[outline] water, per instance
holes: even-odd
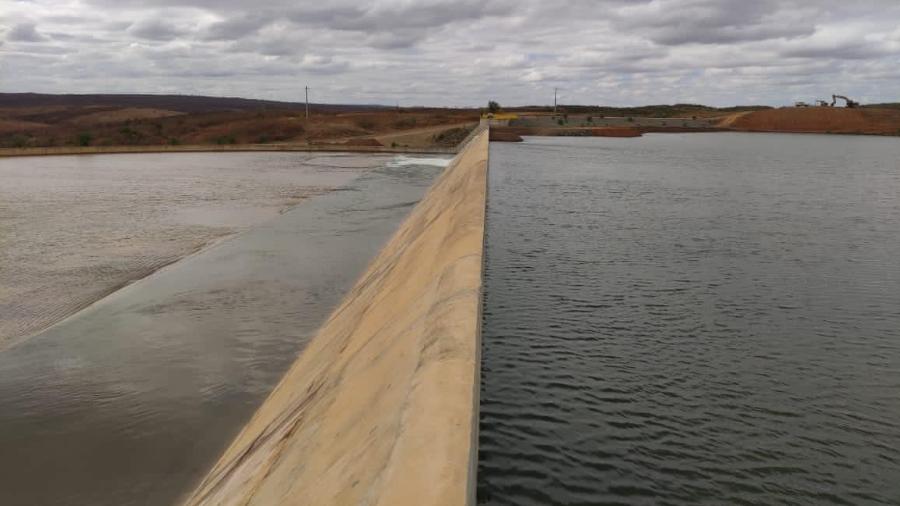
[[[233,153],[226,156],[214,153],[166,153],[9,158],[0,159],[0,349],[18,343],[117,289],[222,238],[272,218],[304,199],[347,183],[366,170],[383,165],[390,158],[358,155],[285,153]]]
[[[354,178],[335,191],[309,198],[289,211],[167,267],[112,294],[36,336],[0,352],[0,504],[5,506],[68,505],[166,505],[176,503],[205,473],[278,380],[314,332],[424,192],[441,168],[376,156],[378,168],[364,173],[354,168]],[[218,155],[227,166],[233,154]]]
[[[649,135],[640,139],[530,138],[523,144],[493,143],[491,157],[486,262],[478,503],[494,505],[659,504],[900,504],[900,143],[896,139],[834,136],[717,133]]]

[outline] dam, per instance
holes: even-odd
[[[236,336],[238,358],[197,371],[201,380],[216,372],[239,375],[237,381],[201,383],[203,398],[178,398],[167,416],[215,408],[207,418],[192,420],[196,433],[230,418],[229,428],[202,444],[165,434],[173,446],[204,454],[187,473],[174,471],[182,462],[164,461],[146,480],[123,484],[115,493],[97,487],[116,471],[80,472],[76,465],[92,448],[74,446],[68,468],[48,468],[47,475],[81,495],[53,495],[52,487],[34,487],[30,449],[65,445],[62,429],[39,417],[9,421],[0,435],[34,424],[32,440],[2,442],[14,450],[0,477],[5,504],[76,504],[520,505],[571,504],[890,504],[900,493],[892,479],[900,462],[898,318],[897,237],[898,148],[888,139],[731,133],[652,134],[637,138],[527,137],[519,144],[490,143],[487,129],[476,130],[443,172],[423,164],[375,171],[210,249],[216,269],[198,255],[172,265],[153,283],[139,282],[88,309],[104,319],[82,314],[0,355],[1,404],[27,412],[47,399],[28,392],[59,393],[57,384],[27,385],[32,364],[53,363],[38,376],[88,375],[84,361],[108,355],[109,347],[74,355],[57,334],[73,328],[67,339],[86,349],[96,345],[101,328],[120,328],[172,362],[160,374],[180,369],[179,354],[203,355],[224,336]],[[245,262],[270,268],[257,301],[226,320],[201,322],[217,337],[170,349],[169,337],[195,325],[189,313],[156,328],[148,318],[204,280],[192,307],[237,305]],[[258,318],[299,313],[296,300],[311,292],[321,319],[291,333],[305,343],[298,356],[287,344],[259,343],[275,327],[243,328]],[[102,389],[69,392],[74,405],[89,399],[103,407],[112,386],[161,395],[173,390],[99,380]],[[318,262],[284,280],[284,266],[308,265],[309,257]],[[67,406],[63,426],[86,415]],[[146,418],[137,405],[124,419],[129,422]],[[159,419],[127,429],[140,435]],[[352,253],[354,259],[346,273],[339,257]],[[258,251],[259,243],[277,243],[276,252]],[[128,462],[131,448],[124,447],[117,463]],[[269,353],[251,355],[258,346],[271,347]],[[230,391],[232,383],[255,392]]]

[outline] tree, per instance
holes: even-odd
[[[501,109],[500,105],[495,101],[491,100],[488,104],[488,111],[493,114],[494,114],[498,113]]]

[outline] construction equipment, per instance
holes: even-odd
[[[830,106],[834,107],[838,99],[844,100],[847,108],[855,108],[859,106],[859,102],[854,101],[845,96],[839,95],[832,95],[832,101]]]
[[[816,99],[815,104],[816,102],[816,106],[823,107],[829,107],[832,105],[828,103],[828,102],[824,100]]]
[[[794,106],[797,107],[810,107],[810,104],[807,103],[802,101],[797,101],[799,102],[795,102]]]

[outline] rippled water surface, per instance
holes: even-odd
[[[530,138],[523,144],[492,143],[486,265],[478,502],[491,505],[607,504],[900,504],[900,140],[887,138],[722,133],[650,135],[637,139]]]
[[[308,198],[282,215],[275,212],[242,232],[113,293],[36,336],[0,351],[0,506],[168,505],[175,503],[204,475],[369,261],[425,191],[441,168],[431,163],[422,166],[413,159],[329,157],[312,170],[307,155],[257,156],[239,178],[241,155],[221,154],[203,160],[207,177],[217,178],[216,159],[232,181],[201,181],[182,187],[184,205],[171,204],[173,196],[159,188],[172,188],[172,182],[158,181],[147,173],[138,178],[113,174],[126,180],[138,201],[129,207],[120,196],[90,193],[76,206],[83,220],[113,220],[85,226],[101,240],[104,227],[111,233],[122,234],[122,220],[109,216],[114,210],[147,211],[149,230],[173,231],[158,224],[173,210],[203,210],[203,220],[222,218],[221,208],[240,214],[250,193],[266,209],[273,204],[262,197],[274,188],[293,193],[298,179],[305,189],[311,178],[286,175],[291,166],[321,172],[315,180],[339,185],[337,190]],[[135,222],[136,242],[166,248],[153,241],[178,238],[167,233],[151,234]],[[159,168],[167,177],[179,178],[171,165],[194,159],[172,154]],[[112,156],[114,160],[134,159],[152,170],[153,158]],[[212,203],[191,195],[208,188]],[[49,255],[47,269],[54,271],[53,255]],[[195,177],[195,171],[185,169],[185,179]],[[358,161],[373,168],[363,172]],[[159,206],[143,201],[156,198]],[[244,180],[232,188],[235,178]]]

